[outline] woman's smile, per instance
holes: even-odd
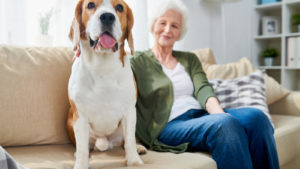
[[[161,37],[165,39],[166,40],[172,39],[171,38],[171,37],[167,35],[161,35]]]

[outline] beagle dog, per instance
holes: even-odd
[[[127,165],[139,165],[144,163],[139,156],[138,151],[144,152],[145,148],[141,146],[137,147],[135,138],[136,112],[135,106],[136,102],[136,90],[134,78],[129,59],[126,55],[124,48],[124,42],[126,38],[133,55],[133,41],[131,31],[133,24],[133,15],[131,10],[123,0],[79,0],[75,10],[75,17],[71,27],[69,36],[75,46],[75,50],[80,45],[80,52],[75,55],[80,55],[73,62],[71,75],[69,81],[68,88],[70,105],[71,105],[68,115],[67,126],[68,133],[76,148],[74,169],[87,169],[89,166],[89,150],[94,148],[96,150],[105,151],[117,146],[124,144]]]

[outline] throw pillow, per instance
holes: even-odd
[[[213,79],[232,79],[247,75],[258,70],[257,68],[253,66],[247,58],[242,58],[237,62],[233,63],[216,65],[216,64],[210,65],[212,64],[205,66],[207,67],[203,67],[208,79],[212,80]],[[271,77],[265,74],[264,79],[265,79],[266,91],[266,96],[267,104],[269,105],[289,94],[289,91],[287,90],[283,87],[275,80]]]
[[[265,93],[264,72],[260,71],[253,72],[249,75],[230,80],[222,80],[218,79],[214,80],[208,80],[214,89],[215,93],[218,98],[223,109],[235,108],[250,107],[259,109],[264,112],[267,117],[272,121],[269,112],[266,102]]]

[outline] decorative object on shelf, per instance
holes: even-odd
[[[294,14],[293,16],[292,14],[291,21],[292,25],[296,26],[297,27],[297,31],[300,32],[300,14]]]
[[[258,0],[258,3],[263,5],[266,4],[275,3],[281,1],[279,0]]]
[[[271,35],[278,34],[280,33],[279,29],[280,23],[279,18],[274,16],[265,16],[263,17],[262,18],[262,34],[265,35]]]
[[[300,69],[300,36],[295,36],[297,37],[291,37],[287,38],[287,45],[286,50],[287,48],[286,62],[286,66],[289,67],[299,67]]]
[[[265,50],[261,53],[262,58],[264,58],[264,65],[267,66],[273,66],[274,62],[274,58],[278,56],[279,55],[277,50],[273,48],[269,48]]]

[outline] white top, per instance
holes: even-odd
[[[173,69],[169,69],[165,67],[162,64],[162,68],[164,72],[169,78],[171,81],[173,86],[174,100],[172,108],[168,122],[169,121],[173,120],[173,119],[191,109],[202,109],[202,108],[199,102],[195,99],[193,95],[194,89],[192,81],[190,77],[183,66],[178,62],[175,68]]]

